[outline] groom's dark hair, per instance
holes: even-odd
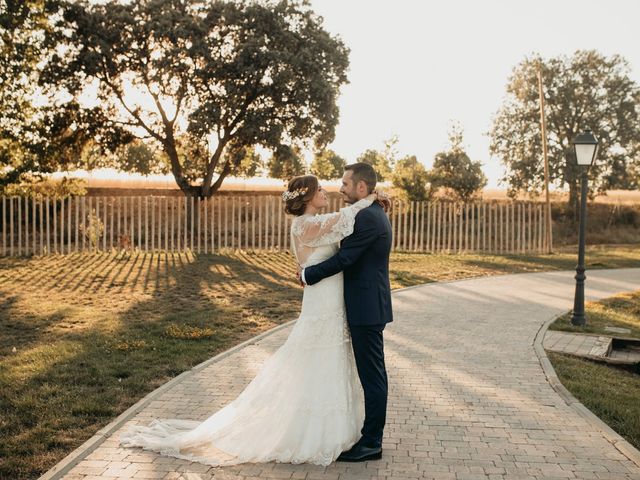
[[[352,177],[355,185],[360,181],[364,181],[367,186],[368,193],[372,193],[376,186],[377,180],[377,176],[375,171],[371,165],[363,162],[352,164],[345,166],[345,171],[353,171]]]

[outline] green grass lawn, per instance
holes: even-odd
[[[503,274],[559,270],[575,270],[577,262],[577,247],[561,247],[553,255],[487,255],[471,254],[457,255],[406,253],[397,253],[392,255],[390,276],[392,289],[430,282],[447,281],[473,277]],[[587,247],[586,269],[640,267],[640,245],[599,246]]]
[[[598,363],[577,357],[553,352],[547,352],[557,374],[564,386],[586,406],[612,428],[637,448],[640,448],[640,370],[631,368],[626,369]],[[631,330],[625,337],[640,338],[640,290],[634,292],[617,295],[597,302],[589,302],[584,306],[588,324],[582,327],[573,326],[570,322],[571,317],[570,313],[563,315],[550,325],[549,329],[585,333],[594,333],[612,336],[622,336],[605,331],[606,326],[622,327]]]
[[[555,371],[564,386],[584,405],[636,448],[640,449],[640,375],[626,370],[564,354],[552,352],[547,352]]]
[[[575,326],[571,324],[571,312],[563,315],[550,325],[548,329],[581,333],[600,334],[608,336],[614,336],[640,338],[640,291],[618,295],[598,302],[586,302],[585,307],[587,322],[585,326]],[[626,328],[631,333],[620,334],[609,332],[604,328],[608,326]]]
[[[295,281],[295,262],[288,253],[235,253],[220,255],[162,254],[90,254],[25,258],[0,258],[0,455],[0,478],[32,479],[43,473],[133,403],[177,374],[249,338],[297,317],[302,291]],[[423,283],[487,275],[575,268],[575,248],[552,255],[525,256],[398,254],[392,255],[392,288],[398,288]],[[640,246],[589,248],[588,268],[640,267]]]

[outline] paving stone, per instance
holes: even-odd
[[[146,424],[155,418],[175,418],[204,419],[236,397],[255,375],[265,360],[283,343],[291,328],[284,329],[190,375],[160,394],[63,477],[67,480],[88,480],[116,478],[160,478],[164,480],[242,480],[269,478],[287,480],[326,480],[503,479],[514,480],[591,479],[640,480],[640,468],[615,448],[598,429],[569,405],[550,386],[532,344],[543,322],[572,308],[574,281],[572,271],[537,274],[511,275],[421,286],[393,293],[395,321],[385,329],[385,346],[390,387],[383,459],[362,464],[335,463],[330,466],[263,464],[215,468],[139,450],[119,448],[118,435],[126,426],[136,423]],[[621,271],[590,271],[586,285],[587,300],[593,300],[636,289],[640,282],[640,268]],[[587,339],[555,339],[555,345],[575,349],[588,347]]]

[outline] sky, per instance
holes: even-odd
[[[620,54],[630,63],[632,79],[640,84],[640,0],[595,1],[591,0],[539,0],[535,2],[518,0],[311,0],[314,11],[323,17],[326,30],[340,37],[350,49],[349,84],[343,87],[339,100],[340,122],[331,148],[352,163],[367,148],[382,149],[384,140],[395,134],[399,140],[397,147],[400,155],[416,155],[428,168],[436,153],[446,149],[451,121],[459,121],[465,132],[464,143],[471,160],[480,160],[489,181],[488,188],[496,188],[503,171],[500,159],[490,157],[488,133],[492,117],[501,106],[512,69],[527,56],[538,53],[545,58],[572,54],[579,49],[595,49],[606,55]]]

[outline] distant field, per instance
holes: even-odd
[[[178,188],[172,176],[152,175],[146,177],[139,175],[129,175],[129,179],[123,176],[127,174],[105,172],[95,174],[91,176],[81,175],[87,182],[89,188],[137,189],[165,189],[177,192]],[[266,178],[255,178],[247,179],[228,177],[221,187],[221,191],[265,192],[270,191],[282,191],[286,184],[285,180]],[[640,191],[612,190],[605,195],[599,196],[594,200],[598,203],[640,204]],[[508,200],[506,189],[484,189],[482,197],[487,200]],[[329,191],[338,191],[340,186],[340,180],[332,180],[330,181],[322,181],[323,186]],[[565,201],[568,197],[568,193],[560,192],[551,192],[551,201]],[[382,184],[388,189],[393,188],[386,182]],[[55,174],[53,178],[62,176],[62,174]],[[119,174],[123,178],[116,178]],[[540,200],[544,200],[543,195]]]
[[[595,202],[600,203],[636,204],[640,204],[640,191],[620,190],[612,190],[603,195],[596,197]],[[485,189],[483,193],[483,199],[502,199],[506,200],[508,198],[506,190],[494,189]],[[564,201],[568,200],[568,193],[562,192],[551,192],[551,201]],[[544,201],[544,195],[539,199]]]

